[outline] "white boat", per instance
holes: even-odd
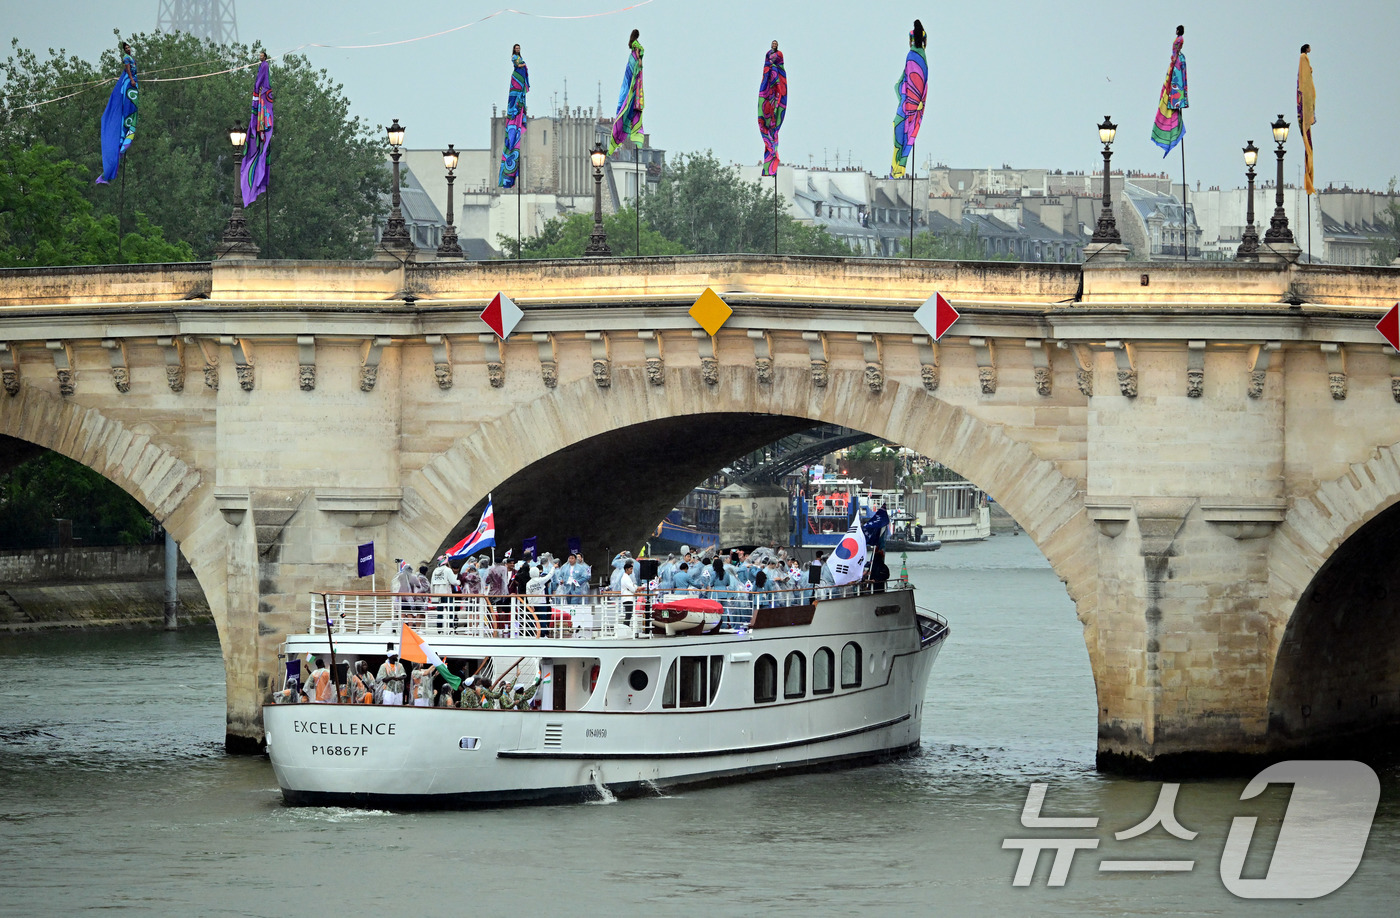
[[[534,710],[496,710],[351,704],[267,704],[263,710],[268,753],[287,804],[429,808],[577,799],[648,791],[665,786],[875,761],[917,749],[927,677],[949,628],[941,616],[915,607],[913,589],[893,580],[885,592],[870,592],[870,585],[724,596],[725,624],[668,634],[639,595],[636,612],[625,611],[617,595],[578,597],[589,602],[540,614],[540,597],[514,597],[493,611],[482,597],[441,597],[429,611],[414,610],[419,597],[356,593],[315,594],[309,632],[289,636],[281,650],[290,662],[311,654],[327,658],[333,639],[337,661],[366,660],[372,673],[397,644],[401,624],[407,621],[456,672],[483,674],[506,686],[543,677]]]

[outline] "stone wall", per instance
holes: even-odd
[[[12,551],[0,551],[0,590],[16,584],[57,585],[88,582],[164,580],[164,543],[135,546],[84,547]],[[181,556],[178,570],[181,577],[192,576],[188,562]]]

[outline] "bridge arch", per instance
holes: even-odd
[[[919,384],[887,379],[882,394],[872,394],[860,369],[830,369],[827,387],[815,387],[806,367],[774,367],[772,383],[759,383],[751,369],[721,366],[717,385],[705,384],[700,368],[668,368],[664,386],[652,385],[641,368],[614,368],[609,389],[599,389],[591,377],[564,381],[483,424],[404,479],[403,509],[392,526],[391,538],[413,557],[425,557],[464,534],[476,517],[461,515],[495,489],[548,456],[564,453],[600,436],[679,420],[702,428],[709,419],[747,416],[765,419],[764,436],[793,423],[826,422],[866,432],[936,459],[995,496],[1035,542],[1076,603],[1097,684],[1101,676],[1096,617],[1096,529],[1087,516],[1079,485],[1001,428],[942,398],[932,396]],[[673,505],[667,497],[651,524]],[[683,495],[702,475],[684,480]]]
[[[1353,464],[1344,475],[1321,484],[1310,494],[1295,500],[1275,535],[1270,561],[1269,629],[1273,647],[1268,700],[1268,741],[1275,748],[1368,743],[1400,719],[1400,569],[1394,562],[1394,545],[1400,542],[1400,443],[1375,449],[1366,461]]]
[[[0,434],[59,453],[101,474],[139,502],[175,537],[208,601],[226,660],[251,656],[250,643],[231,633],[227,612],[225,546],[229,540],[228,529],[214,502],[211,482],[161,441],[149,423],[132,426],[93,408],[25,383],[14,397],[0,397]]]

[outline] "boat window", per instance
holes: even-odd
[[[841,657],[841,688],[855,688],[860,686],[862,682],[861,663],[861,648],[856,642],[850,642],[843,647]]]
[[[800,698],[806,695],[805,660],[803,654],[797,651],[793,651],[786,656],[784,670],[784,698]]]
[[[757,659],[754,666],[754,703],[766,703],[775,701],[777,696],[777,673],[776,660],[772,656],[764,654]]]
[[[676,707],[676,685],[677,663],[674,660],[668,670],[663,689],[662,708],[672,708]]]
[[[679,658],[679,702],[681,707],[703,707],[707,702],[706,678],[707,674],[707,658],[703,656],[684,656]]]
[[[814,655],[812,661],[812,691],[814,695],[830,693],[834,690],[834,654],[830,648],[822,647]]]
[[[718,689],[723,666],[723,655],[711,655],[710,660],[709,685],[709,693],[708,698],[709,702],[713,703]]]
[[[628,679],[628,683],[635,692],[640,692],[646,689],[649,683],[649,678],[647,673],[640,669],[634,669],[629,674]]]

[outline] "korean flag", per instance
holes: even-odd
[[[865,537],[860,522],[856,519],[828,559],[827,565],[835,585],[840,586],[862,579],[867,559],[867,550]]]

